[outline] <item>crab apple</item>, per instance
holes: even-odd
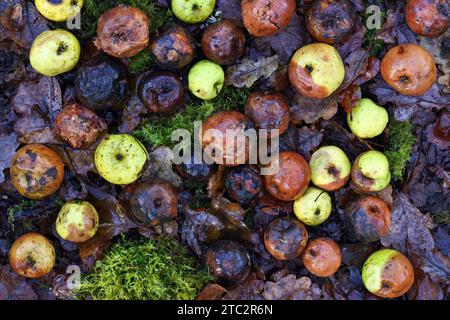
[[[295,200],[293,208],[295,214],[298,219],[307,225],[312,226],[316,226],[322,223],[327,220],[330,215],[332,208],[332,203],[331,198],[327,192],[318,188],[314,187],[309,187],[304,194]]]
[[[65,203],[60,210],[56,222],[56,230],[59,236],[65,240],[79,243],[87,241],[96,234],[99,224],[99,216],[94,206],[90,202],[78,200],[74,200]]]
[[[447,0],[408,0],[408,1],[405,7],[405,17],[408,27],[414,32],[419,35],[429,37],[436,37],[443,33],[448,29],[450,22],[450,2]]]
[[[378,151],[372,150],[360,154],[354,161],[351,171],[352,182],[360,189],[367,192],[374,192],[382,190],[389,185],[391,177],[389,166],[389,162],[386,156]]]
[[[313,240],[309,242],[305,250],[304,250],[302,259],[305,267],[309,272],[316,276],[321,277],[328,277],[336,273],[340,266],[342,261],[341,251],[340,248],[336,242],[329,238],[321,237]]]

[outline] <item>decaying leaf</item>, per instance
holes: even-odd
[[[279,59],[277,55],[275,55],[267,58],[261,57],[256,61],[251,60],[250,58],[246,58],[242,59],[240,63],[232,66],[228,67],[226,77],[226,85],[232,85],[238,88],[243,88],[245,87],[250,88],[255,82],[261,78],[267,78],[271,76],[277,69],[279,64]]]
[[[14,155],[16,150],[20,144],[15,133],[12,132],[8,134],[6,133],[0,133],[0,143],[1,147],[0,158],[0,183],[2,183],[5,179],[3,172],[3,170],[9,168],[12,159]]]
[[[149,165],[142,175],[141,180],[150,182],[156,180],[167,182],[172,184],[177,187],[182,184],[182,180],[180,176],[173,170],[172,163],[172,159],[173,155],[172,150],[168,147],[162,146],[164,147],[159,147],[149,152]]]
[[[25,278],[19,276],[11,270],[10,266],[0,266],[0,300],[37,300],[38,296],[31,286],[26,282]]]

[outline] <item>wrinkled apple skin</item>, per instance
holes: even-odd
[[[194,65],[190,70],[188,76],[188,80],[189,90],[197,97],[203,100],[210,100],[214,98],[219,94],[223,87],[225,76],[224,72],[221,66],[211,61],[207,60],[202,60]]]
[[[129,184],[137,180],[141,174],[147,161],[148,155],[144,146],[136,139],[130,135],[126,134],[116,134],[108,136],[101,141],[96,150],[94,158],[96,167],[99,173],[104,179],[113,184],[122,185]]]
[[[368,192],[374,192],[382,190],[389,185],[391,177],[389,169],[389,163],[387,157],[379,151],[372,150],[360,154],[355,160],[353,164],[351,174],[353,183],[362,190]]]
[[[307,97],[320,99],[328,97],[337,90],[344,80],[345,74],[345,68],[341,58],[337,50],[331,45],[323,43],[314,43],[305,46],[296,51],[289,64],[289,80],[299,93]]]
[[[46,18],[50,20],[58,22],[65,21],[79,14],[83,5],[84,0],[57,0],[59,1],[51,0],[35,0],[35,5],[38,11]]]
[[[412,286],[414,282],[414,270],[410,260],[401,253],[392,249],[382,249],[372,254],[366,261],[363,266],[362,273],[362,280],[367,290],[376,295],[383,298],[396,298],[401,296],[407,292]]]
[[[59,236],[65,240],[78,243],[87,241],[96,234],[99,224],[99,217],[97,212],[93,205],[86,201],[73,200],[75,201],[70,201],[64,204],[59,213],[56,222],[56,230]]]
[[[213,12],[215,6],[216,0],[171,0],[171,7],[174,14],[177,18],[186,23],[191,24],[199,23],[207,19]]]
[[[307,225],[312,226],[316,226],[322,223],[327,220],[330,215],[332,208],[332,203],[331,198],[327,192],[318,188],[314,187],[309,187],[305,193],[297,199],[295,200],[293,209],[295,214],[298,219]]]
[[[43,32],[35,39],[30,50],[30,62],[33,68],[38,72],[46,76],[55,76],[70,71],[77,65],[80,55],[80,43],[74,35],[66,30],[58,29]]]
[[[360,138],[364,139],[376,137],[382,133],[386,127],[389,120],[388,112],[383,108],[374,103],[371,99],[363,98],[358,103],[347,115],[347,122],[351,130],[354,134]]]
[[[335,146],[324,146],[314,152],[309,163],[311,170],[311,180],[314,185],[327,191],[334,191],[339,189],[347,182],[350,177],[351,166],[348,158],[344,152],[339,148]]]
[[[52,269],[55,263],[55,249],[49,240],[41,234],[30,232],[32,233],[27,233],[15,240],[8,253],[8,258],[12,269],[18,274],[24,277],[31,278],[39,278],[49,273]]]

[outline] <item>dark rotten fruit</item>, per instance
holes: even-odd
[[[383,79],[397,92],[404,95],[418,96],[422,95],[428,91],[436,80],[437,71],[435,63],[432,56],[426,49],[414,44],[401,44],[389,50],[382,59],[380,71]]]
[[[122,58],[132,57],[147,47],[149,40],[148,18],[142,11],[134,7],[126,6],[118,6],[107,11],[99,18],[97,28],[97,38],[95,41],[97,47],[113,57]]]
[[[222,20],[209,26],[204,32],[202,36],[201,43],[203,52],[207,58],[221,65],[230,65],[236,62],[237,59],[241,57],[245,49],[245,36],[241,28],[237,26],[230,20]]]
[[[275,137],[284,133],[287,129],[289,125],[289,105],[283,94],[279,93],[267,93],[255,92],[250,95],[245,106],[245,114],[255,125],[257,129],[265,129],[269,132],[262,137]],[[274,130],[278,130],[278,132]]]
[[[232,200],[237,201],[240,205],[244,206],[250,203],[258,197],[261,191],[262,187],[262,183],[259,171],[253,166],[241,166],[237,167],[228,169],[225,175],[225,190]]]
[[[308,241],[308,233],[304,225],[297,220],[289,217],[275,219],[273,222],[269,224],[264,234],[264,242],[267,250],[276,260],[288,260],[296,258],[302,253],[306,246]]]
[[[215,169],[215,165],[205,163],[200,155],[199,163],[196,163],[194,153],[191,153],[190,159],[190,163],[182,163],[176,166],[178,173],[184,178],[188,180],[199,181],[207,181],[210,176],[214,173]]]
[[[12,269],[18,274],[24,277],[31,278],[39,278],[49,273],[52,269],[55,263],[55,251],[53,246],[47,238],[40,234],[36,233],[27,233],[18,238],[12,245],[8,253],[8,258]]]
[[[178,192],[174,186],[168,183],[157,183],[149,184],[145,183],[138,186],[130,200],[130,205],[133,215],[142,222],[155,226],[177,218],[177,214]]]
[[[21,195],[30,199],[37,200],[50,196],[58,190],[64,178],[64,165],[61,159],[57,153],[51,149],[41,144],[31,144],[23,147],[17,151],[12,160],[10,169],[11,179],[14,186]]]
[[[181,27],[177,26],[169,29],[163,33],[152,42],[150,46],[150,49],[157,63],[165,68],[174,69],[181,69],[191,62],[195,54],[195,47],[191,38],[187,31]]]
[[[184,98],[185,92],[184,87],[178,76],[171,72],[165,71],[146,74],[139,82],[138,91],[139,98],[150,111],[156,113],[167,115],[175,112],[184,102]]]
[[[54,130],[57,135],[63,140],[67,142],[72,148],[87,148],[93,144],[97,140],[99,133],[107,128],[106,123],[93,112],[89,109],[79,104],[76,103],[65,106],[55,119]]]
[[[120,62],[104,55],[100,55],[90,60],[80,67],[78,70],[75,82],[76,91],[78,99],[85,105],[93,109],[99,110],[111,108],[121,103],[124,99],[128,90],[128,83],[126,69]]]
[[[429,37],[436,37],[443,33],[448,29],[450,22],[450,2],[447,0],[408,0],[405,9],[405,16],[407,24],[412,31],[419,35]]]
[[[339,269],[342,260],[341,253],[340,249],[337,243],[331,239],[327,238],[317,238],[309,242],[303,254],[303,263],[306,269],[311,273],[316,276],[321,277],[328,277],[332,275]]]
[[[390,210],[384,201],[376,197],[365,195],[367,196],[362,196],[348,204],[345,210],[346,231],[348,232],[349,240],[359,242],[373,242],[377,241],[388,233],[390,224],[391,217]]]
[[[309,32],[317,41],[332,44],[345,38],[351,31],[355,22],[355,11],[351,4],[348,0],[342,0],[338,1],[332,0],[315,0],[310,6],[307,11],[305,16],[306,20],[306,26]]]
[[[274,35],[282,31],[290,22],[296,10],[296,0],[242,0],[241,5],[243,20],[245,26],[249,33],[256,37],[261,37]]]
[[[250,266],[249,257],[246,249],[240,243],[233,241],[224,240],[217,242],[209,248],[205,255],[205,263],[211,271],[216,281],[221,284],[226,286],[230,286],[238,284],[246,279],[250,272]]]
[[[445,111],[441,113],[441,114],[433,129],[433,135],[438,138],[445,141],[450,142],[450,112],[446,111]]]
[[[307,189],[310,179],[310,169],[305,159],[297,153],[290,151],[286,151],[279,154],[279,166],[274,175],[264,175],[265,186],[268,192],[277,199],[284,201],[293,201],[303,194]]]

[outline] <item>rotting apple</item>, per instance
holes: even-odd
[[[388,233],[391,219],[390,209],[384,201],[376,197],[367,195],[360,197],[353,201],[349,202],[345,209],[345,221],[346,229],[350,241],[364,242],[366,243],[378,241],[380,237],[384,236]]]
[[[256,167],[244,165],[227,169],[224,180],[224,187],[227,194],[231,199],[237,202],[242,206],[247,205],[253,201],[259,196],[262,189],[262,182],[259,171]]]
[[[32,67],[38,72],[46,76],[55,76],[70,71],[77,65],[80,55],[80,44],[76,37],[71,33],[65,30],[58,29],[46,31],[37,36],[32,45],[29,56]]]
[[[347,122],[352,132],[357,136],[362,139],[375,137],[379,135],[383,132],[386,127],[389,120],[388,112],[384,108],[379,106],[371,100],[367,98],[362,98],[364,99],[359,100],[355,107],[352,108],[350,112],[347,113]]]
[[[355,11],[350,1],[346,0],[334,1],[336,0],[315,0],[309,7],[305,15],[305,23],[308,31],[317,41],[330,44],[337,42],[345,38],[352,30],[355,23]]]
[[[41,234],[31,232],[23,235],[16,239],[12,245],[8,253],[8,258],[12,269],[18,274],[24,277],[31,278],[38,278],[47,274],[52,270],[55,263],[55,249],[49,240]]]
[[[34,2],[37,9],[44,17],[50,20],[58,22],[62,22],[74,17],[79,14],[83,5],[84,0],[35,0]]]
[[[87,241],[96,234],[99,224],[99,216],[94,206],[90,202],[79,200],[72,200],[64,204],[60,210],[57,218],[55,227],[58,234],[62,239],[73,242],[79,243]]]
[[[306,228],[299,220],[289,217],[285,217],[283,218],[278,218],[269,224],[264,234],[264,241],[266,249],[271,255],[273,257],[278,260],[291,260],[301,255],[307,244],[308,240],[308,233]]]
[[[412,286],[414,282],[414,270],[412,265],[408,258],[398,251],[390,249],[381,249],[372,254],[365,262],[362,271],[362,279],[366,289],[375,295],[384,298],[396,298],[401,296],[407,292]]]
[[[137,180],[141,174],[148,159],[148,155],[144,146],[136,139],[132,136],[127,134],[113,134],[105,137],[96,148],[94,158],[95,165],[99,174],[106,180],[113,184],[122,185],[129,184]]]
[[[230,65],[236,62],[236,60],[240,58],[244,52],[245,48],[245,35],[241,28],[239,27],[230,20],[221,20],[209,26],[204,32],[201,39],[201,43],[203,52],[207,58],[221,65]]]
[[[404,95],[419,96],[425,94],[432,86],[436,82],[437,70],[434,59],[428,51],[419,45],[413,44],[401,44],[392,48],[386,53],[381,62],[380,71],[383,80],[397,92]]]
[[[176,166],[177,171],[184,179],[191,180],[199,182],[203,182],[208,180],[210,176],[215,172],[216,166],[213,164],[208,164],[202,161],[204,159],[200,159],[199,163],[195,163],[195,154],[191,153],[189,162],[187,161],[180,164]]]
[[[429,37],[436,37],[445,32],[448,28],[450,24],[450,4],[448,0],[408,0],[408,1],[405,7],[405,17],[408,27],[414,32],[419,35]]]
[[[389,185],[391,177],[389,166],[389,162],[386,156],[378,151],[372,150],[360,154],[354,161],[351,171],[352,182],[360,189],[367,192],[374,192],[382,190]]]
[[[328,97],[336,91],[342,83],[345,77],[345,67],[341,58],[337,50],[331,45],[323,43],[314,43],[305,46],[296,51],[291,60],[289,66],[289,80],[299,93],[307,97],[320,99]]]
[[[285,201],[293,201],[303,194],[307,190],[310,179],[311,172],[307,162],[300,154],[292,151],[279,152],[279,165],[274,174],[264,176],[264,180],[266,189],[271,195],[280,200]]]
[[[23,147],[16,152],[12,160],[10,168],[10,172],[12,183],[18,192],[25,197],[35,200],[39,200],[48,197],[57,191],[63,182],[64,176],[64,165],[59,155],[51,149],[41,144],[31,144]]]
[[[101,50],[114,57],[121,58],[127,58],[132,57],[146,48],[149,42],[149,22],[147,16],[140,9],[130,6],[119,6],[108,10],[101,15],[98,21],[97,30],[97,37],[94,44]]]
[[[322,223],[327,220],[330,215],[332,208],[332,203],[331,198],[327,192],[318,188],[314,187],[309,187],[304,194],[295,200],[293,208],[295,214],[298,219],[307,225],[312,226],[316,226]]]
[[[188,76],[188,85],[191,92],[197,97],[203,100],[210,100],[214,98],[219,94],[222,89],[224,84],[225,76],[224,72],[221,66],[211,61],[207,60],[202,60],[194,65],[190,70]]]
[[[171,0],[171,7],[174,14],[177,18],[186,23],[190,24],[194,24],[199,23],[207,19],[213,12],[215,6],[216,0]]]
[[[337,190],[346,184],[350,177],[351,167],[350,161],[344,152],[339,148],[335,146],[324,146],[315,151],[312,155],[309,164],[311,171],[311,180],[314,185],[327,191],[333,191]]]
[[[321,237],[313,240],[309,242],[303,254],[302,260],[305,267],[309,272],[316,276],[321,277],[328,277],[336,273],[340,266],[342,261],[341,251],[339,245],[333,240],[329,238]]]
[[[241,7],[244,24],[249,33],[256,37],[261,37],[274,35],[282,31],[290,22],[295,13],[296,7],[296,0],[241,0]]]

